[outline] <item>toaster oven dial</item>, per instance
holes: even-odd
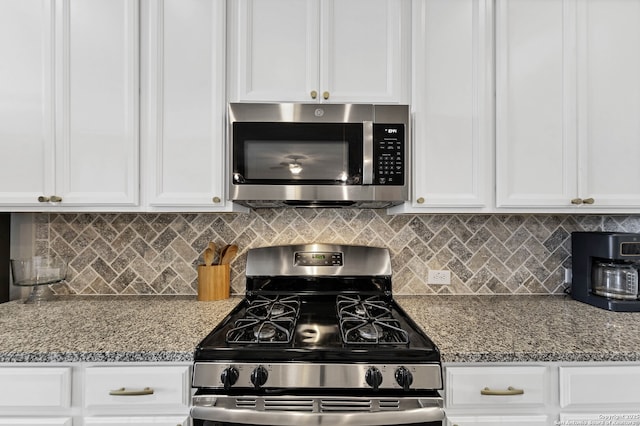
[[[365,382],[375,390],[378,390],[379,386],[382,384],[383,378],[382,374],[378,368],[374,367],[370,367],[367,371],[365,375]]]
[[[233,367],[225,368],[221,374],[221,380],[223,384],[224,389],[227,390],[237,382],[239,375],[239,373],[237,369]]]
[[[397,383],[406,391],[410,390],[410,386],[413,382],[413,376],[411,372],[407,368],[403,367],[399,367],[395,372],[395,378]]]
[[[257,366],[252,372],[250,378],[251,382],[256,389],[260,387],[266,383],[268,376],[268,372],[265,367],[261,366]]]

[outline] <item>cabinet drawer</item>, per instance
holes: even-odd
[[[480,425],[484,426],[495,425],[502,425],[506,426],[510,425],[527,426],[548,426],[549,422],[548,417],[544,415],[533,415],[517,416],[457,416],[447,417],[447,426],[473,426]]]
[[[25,417],[24,418],[20,417],[21,418],[0,418],[0,426],[72,426],[72,419],[68,417],[60,418],[55,418],[45,417],[41,418]]]
[[[189,382],[189,366],[151,366],[119,367],[90,367],[85,370],[85,390],[84,405],[88,410],[97,411],[108,409],[111,413],[113,408],[142,413],[152,408],[154,412],[183,412],[188,409],[190,393]]]
[[[598,407],[627,405],[637,408],[640,404],[640,366],[602,366],[600,367],[561,367],[559,375],[560,379],[560,401],[561,407],[580,407],[597,405]]]
[[[521,406],[544,405],[545,399],[547,378],[547,368],[535,366],[529,367],[446,367],[446,394],[445,399],[447,408],[477,406]]]
[[[71,369],[67,367],[56,368],[42,367],[2,367],[0,371],[0,408],[5,409],[26,407],[33,408],[43,407],[50,408],[69,408],[71,397]]]
[[[128,417],[88,417],[84,419],[84,426],[113,426],[117,425],[152,426],[185,426],[189,425],[189,421],[188,416],[132,416]]]

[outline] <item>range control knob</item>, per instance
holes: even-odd
[[[266,383],[268,376],[268,371],[262,366],[257,366],[252,372],[250,376],[251,383],[253,384],[255,388],[259,388]]]
[[[383,380],[382,374],[378,368],[374,367],[370,367],[366,372],[365,377],[366,383],[370,386],[375,390],[379,390],[378,389]]]
[[[395,372],[395,377],[396,381],[405,391],[409,391],[410,386],[413,382],[413,376],[411,372],[407,368],[403,367],[399,367]]]
[[[237,382],[239,375],[239,373],[237,369],[233,367],[225,368],[221,374],[221,380],[223,384],[225,390],[227,390]]]

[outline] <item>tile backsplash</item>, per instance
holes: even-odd
[[[54,291],[63,294],[169,294],[196,295],[196,267],[209,240],[221,245],[233,243],[239,246],[239,255],[232,263],[232,293],[244,293],[244,269],[247,249],[260,246],[316,242],[327,242],[388,247],[392,257],[394,294],[555,294],[563,292],[564,267],[570,267],[570,232],[575,231],[617,231],[640,232],[640,216],[507,215],[387,215],[384,210],[348,209],[259,209],[247,214],[188,214],[184,213],[140,214],[36,214],[36,252],[40,254],[55,253],[69,261],[68,283],[53,286]],[[428,269],[451,270],[451,285],[426,285]]]

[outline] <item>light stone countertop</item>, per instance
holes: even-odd
[[[565,296],[395,296],[396,300],[438,346],[444,362],[597,361],[640,361],[640,313],[614,313],[580,303]],[[193,296],[102,296],[96,297],[66,296],[37,306],[21,304],[18,300],[0,305],[0,362],[45,362],[192,361],[194,348],[227,314],[242,299],[237,297],[215,302],[198,302]]]

